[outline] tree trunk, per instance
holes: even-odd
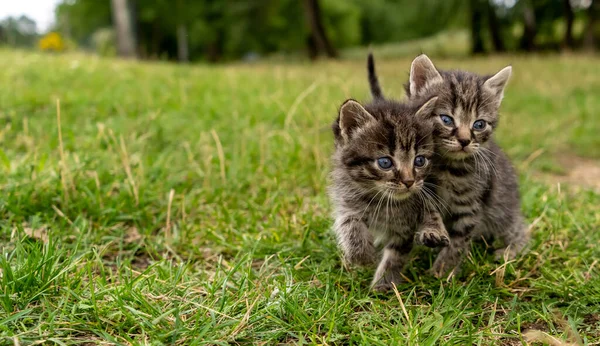
[[[597,42],[596,37],[596,33],[598,29],[598,14],[600,11],[600,0],[592,0],[591,4],[587,10],[587,21],[584,33],[583,43],[584,45],[584,49],[590,51],[595,51]]]
[[[471,34],[472,54],[479,54],[485,52],[484,43],[482,33],[483,35],[483,13],[481,4],[481,0],[470,0],[471,24]]]
[[[304,0],[303,2],[307,21],[311,32],[312,37],[316,46],[317,50],[326,53],[327,56],[331,58],[337,58],[338,54],[327,37],[324,27],[320,8],[318,0]]]
[[[494,6],[490,0],[486,0],[487,4],[488,16],[488,24],[491,35],[493,45],[496,52],[502,52],[506,51],[502,36],[500,24]]]
[[[309,57],[309,59],[313,61],[317,59],[319,53],[315,43],[314,38],[312,35],[308,35],[306,39],[307,48],[307,52]]]
[[[222,59],[223,53],[223,43],[225,35],[223,31],[219,28],[216,28],[216,36],[214,40],[208,44],[207,49],[207,57],[208,61],[213,62],[217,62]]]
[[[521,49],[528,51],[533,51],[536,49],[535,42],[535,38],[537,31],[535,13],[531,5],[528,1],[524,7],[523,12],[524,28],[524,32],[520,44]]]
[[[189,62],[189,51],[188,40],[187,29],[184,24],[179,24],[177,28],[177,38],[178,58],[179,62]]]
[[[563,0],[563,8],[565,20],[565,26],[566,24],[565,30],[564,39],[562,43],[562,48],[565,50],[572,50],[574,47],[574,41],[572,31],[574,19],[574,13],[572,8],[570,4],[570,0]]]
[[[117,41],[117,52],[119,56],[129,58],[136,58],[136,47],[130,10],[127,0],[112,0],[112,11],[113,21],[115,29]]]

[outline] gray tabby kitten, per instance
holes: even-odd
[[[409,83],[405,86],[409,100],[418,102],[438,96],[438,101],[432,113],[420,113],[434,128],[434,138],[436,146],[436,163],[439,167],[432,182],[437,185],[437,192],[444,202],[442,210],[445,225],[451,238],[450,245],[442,249],[435,261],[432,269],[438,276],[447,271],[457,270],[461,260],[469,250],[471,240],[482,237],[490,239],[499,238],[506,246],[496,251],[496,257],[514,259],[528,242],[528,236],[520,208],[520,200],[516,174],[508,158],[491,137],[498,124],[498,113],[506,84],[511,74],[511,66],[506,67],[493,76],[484,77],[464,71],[438,71],[426,55],[420,55],[412,61]]]
[[[438,235],[445,234],[446,244],[449,240],[441,218],[427,202],[429,190],[425,185],[425,179],[432,170],[433,142],[431,125],[418,119],[432,112],[437,98],[433,97],[415,107],[389,100],[375,99],[373,103],[363,106],[355,100],[348,100],[341,106],[337,119],[332,126],[335,139],[335,151],[333,158],[332,182],[330,189],[335,218],[334,229],[346,263],[361,265],[370,265],[376,260],[375,245],[383,245],[383,254],[372,282],[372,288],[377,291],[387,291],[402,280],[401,274],[413,245],[417,228],[421,237],[416,242],[443,242]]]

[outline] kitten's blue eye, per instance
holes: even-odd
[[[423,167],[425,164],[427,160],[424,156],[419,156],[421,155],[417,156],[416,156],[414,160],[414,165],[417,167]]]
[[[487,123],[483,120],[478,120],[473,123],[473,129],[478,130],[483,130],[485,128],[486,124]]]
[[[447,115],[443,114],[439,116],[440,117],[445,126],[450,126],[454,124],[453,118]]]
[[[377,162],[378,164],[381,169],[390,169],[393,165],[393,164],[392,160],[388,157],[382,157],[377,160]]]

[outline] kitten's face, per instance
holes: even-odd
[[[405,199],[422,189],[425,178],[431,169],[431,160],[433,153],[433,140],[430,127],[420,122],[415,113],[420,112],[431,112],[435,104],[435,99],[420,108],[413,108],[391,101],[381,101],[363,108],[357,101],[349,100],[340,108],[340,115],[333,127],[336,138],[336,144],[341,164],[352,180],[370,194],[393,198],[397,200]]]
[[[446,72],[438,72],[426,56],[422,55],[416,58],[412,65],[408,91],[410,100],[415,100],[432,95],[439,97],[435,111],[425,116],[434,124],[435,129],[434,134],[437,147],[441,155],[451,159],[462,159],[474,155],[479,151],[485,150],[484,144],[490,139],[494,130],[498,123],[498,110],[502,99],[504,88],[511,73],[511,68],[507,67],[491,77],[482,77],[472,73],[460,71]]]

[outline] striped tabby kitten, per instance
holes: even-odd
[[[335,218],[334,229],[346,263],[361,265],[371,265],[375,260],[376,253],[375,245],[383,245],[383,254],[372,282],[373,290],[386,292],[401,281],[401,273],[407,261],[417,229],[427,238],[447,234],[439,214],[424,212],[432,208],[426,203],[428,191],[423,182],[432,169],[433,142],[431,125],[418,120],[431,112],[437,100],[433,97],[417,107],[411,107],[394,101],[375,99],[373,103],[363,106],[355,100],[347,100],[340,108],[338,117],[332,126],[335,139],[335,151],[333,158],[332,182],[330,189]],[[431,241],[442,242],[436,238]]]
[[[465,71],[438,71],[426,55],[419,55],[411,65],[409,83],[405,86],[409,100],[419,102],[434,97],[439,98],[434,111],[425,116],[434,127],[434,138],[436,146],[436,164],[440,165],[432,182],[437,185],[437,192],[444,202],[443,219],[451,239],[450,245],[441,250],[432,269],[438,276],[447,271],[457,269],[464,255],[469,251],[471,240],[482,236],[489,239],[499,238],[506,247],[496,250],[496,256],[512,259],[528,243],[528,236],[521,212],[517,178],[510,161],[493,139],[492,134],[498,124],[498,113],[505,86],[511,74],[511,66],[506,67],[493,76],[482,77]]]

